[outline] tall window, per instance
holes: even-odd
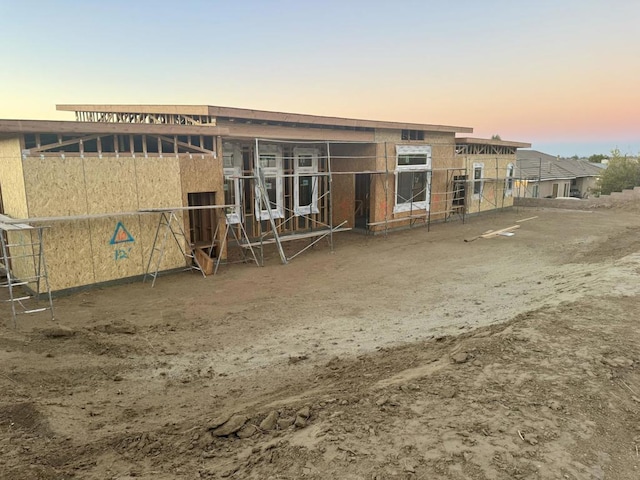
[[[473,163],[473,193],[474,197],[478,198],[482,195],[483,189],[483,180],[484,164],[480,163]]]
[[[397,161],[395,174],[396,178],[396,199],[394,208],[394,212],[403,212],[418,209],[428,209],[430,190],[431,147],[426,145],[418,145],[414,146],[402,145],[396,145],[396,152]]]
[[[240,147],[226,142],[223,146],[224,189],[224,204],[233,206],[225,208],[226,219],[229,224],[236,224],[242,221],[241,196],[241,183],[240,178],[242,174],[242,153]]]
[[[256,218],[259,220],[269,220],[270,216],[274,218],[284,218],[283,174],[283,163],[282,148],[277,145],[260,145],[259,148],[256,171],[262,181],[256,182],[255,193],[255,206]],[[264,194],[260,186],[261,182],[264,186]],[[264,195],[266,201],[261,201]],[[269,208],[265,207],[268,202]]]
[[[318,171],[318,150],[314,148],[308,148],[296,147],[294,150],[294,170],[295,174],[294,183],[294,196],[295,200],[294,209],[296,215],[309,215],[313,213],[319,213],[318,204],[318,185],[319,177],[316,175]]]
[[[512,196],[513,192],[514,180],[514,165],[510,163],[510,164],[507,165],[505,181],[505,196]]]

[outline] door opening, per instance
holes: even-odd
[[[371,174],[355,174],[355,221],[354,228],[367,230],[370,217],[370,194]]]
[[[216,209],[199,209],[197,210],[189,210],[189,234],[191,244],[197,247],[207,247],[212,244],[216,226]],[[196,193],[188,193],[188,206],[193,207],[200,206],[215,205],[215,192],[198,192]]]

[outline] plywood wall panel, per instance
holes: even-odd
[[[139,226],[140,236],[137,241],[138,246],[141,252],[143,263],[143,271],[147,266],[151,255],[154,238],[160,218],[160,214],[154,214],[141,216],[137,219]],[[160,264],[160,271],[183,267],[186,266],[185,260],[176,242],[169,232],[162,260]],[[184,225],[183,213],[177,214],[178,220],[177,224]],[[157,246],[160,247],[162,243],[164,230],[161,230]],[[156,260],[155,256],[151,268],[151,272],[155,271]],[[181,243],[184,249],[184,242]]]
[[[15,218],[24,218],[28,217],[28,212],[26,195],[21,154],[20,141],[19,137],[0,137],[0,188],[2,193],[4,209],[6,214]]]
[[[102,157],[89,155],[84,157],[30,157],[25,160],[25,186],[31,207],[29,216],[62,216],[136,211],[145,208],[183,207],[179,162],[176,157],[137,158],[124,156]],[[68,223],[54,223],[46,234],[46,251],[52,290],[58,290],[145,274],[160,214],[149,215],[73,221]],[[163,270],[184,267],[186,262],[171,234],[159,269]],[[130,237],[123,237],[126,241],[112,241],[120,221]]]
[[[45,230],[44,237],[44,245],[50,285],[52,290],[60,290],[94,283],[95,279],[93,265],[94,261],[91,243],[90,223],[87,219],[82,221],[60,222],[52,224],[51,228]]]
[[[144,272],[142,247],[140,243],[140,225],[136,217],[115,217],[115,218],[91,220],[91,242],[93,254],[93,266],[95,277],[95,282],[101,282],[138,275]]]
[[[29,209],[29,217],[34,217],[84,215],[88,213],[87,204],[87,192],[85,184],[83,159],[79,157],[48,157],[44,159],[37,157],[27,157],[24,161],[24,173]]]
[[[95,214],[113,212],[124,212],[136,210],[138,205],[137,198],[137,186],[134,159],[130,157],[102,157],[86,156],[84,160],[84,171],[87,193],[87,209],[89,214]]]
[[[180,165],[177,157],[138,157],[133,160],[136,172],[136,176],[139,180],[137,184],[137,195],[139,208],[158,208],[183,206],[183,201],[181,192],[180,173]]]
[[[339,225],[346,221],[344,227],[353,228],[355,225],[355,175],[334,175],[332,182],[332,191],[333,209],[332,213],[334,226]]]

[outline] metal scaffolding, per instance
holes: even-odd
[[[43,231],[45,227],[26,224],[10,224],[0,221],[0,232],[1,266],[5,276],[4,280],[0,282],[0,287],[7,289],[9,299],[3,300],[10,304],[12,315],[13,327],[17,328],[17,316],[23,314],[33,314],[48,311],[52,321],[54,317],[54,312],[44,252],[44,246]],[[18,264],[22,271],[19,276],[16,272]],[[41,295],[45,295],[45,304],[41,303]]]

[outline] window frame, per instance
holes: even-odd
[[[264,179],[271,178],[275,178],[276,199],[275,208],[268,209],[263,209],[261,199],[262,195],[257,180],[255,184],[255,213],[256,219],[260,221],[267,220],[271,218],[278,219],[284,218],[284,200],[283,177],[283,156],[282,147],[278,145],[261,145],[258,149],[257,153],[254,159],[254,167],[257,174]],[[275,166],[261,167],[260,163],[262,155],[275,155]],[[267,200],[271,206],[270,200]]]
[[[482,196],[484,188],[484,163],[478,162],[477,163],[473,163],[472,167],[473,175],[473,191],[472,189],[474,199],[478,199]],[[477,169],[480,169],[480,176],[477,180],[475,174]],[[480,185],[477,193],[476,191],[476,185]]]
[[[514,183],[514,179],[515,167],[513,163],[509,163],[506,168],[505,183],[505,197],[509,197],[513,196]]]
[[[241,178],[243,171],[243,158],[241,148],[236,144],[223,144],[223,169],[224,181],[223,190],[227,185],[234,190],[235,206],[231,207],[225,208],[225,221],[229,224],[238,224],[243,221],[242,206],[242,187]],[[227,165],[226,159],[231,158],[230,165]],[[226,191],[224,192],[226,197]]]
[[[394,172],[395,180],[395,189],[393,213],[398,213],[416,210],[429,210],[429,203],[431,192],[431,176],[432,150],[430,145],[396,145],[396,167]],[[413,197],[407,201],[399,202],[398,194],[399,176],[408,173],[424,173],[425,177],[424,200],[413,201]],[[424,164],[405,165],[399,165],[400,158],[407,156],[424,156],[425,161]]]
[[[314,214],[319,214],[318,201],[318,186],[319,180],[318,176],[319,150],[316,148],[302,147],[295,147],[293,151],[294,155],[294,214],[297,216],[302,216]],[[302,177],[309,177],[312,183],[312,196],[311,203],[307,205],[301,205],[299,196],[300,190],[299,182]],[[311,154],[312,166],[299,166],[299,159],[303,156],[307,156]]]

